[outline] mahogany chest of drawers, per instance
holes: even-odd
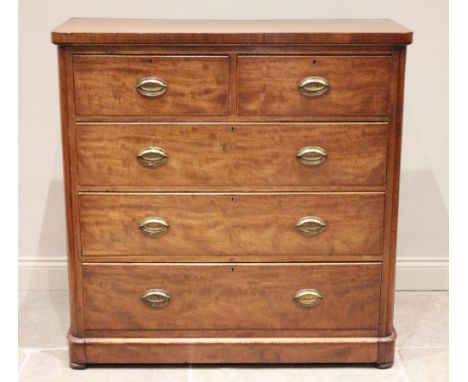
[[[406,46],[412,42],[412,32],[389,20],[333,21],[184,21],[72,19],[51,32],[53,42],[58,44],[65,190],[67,213],[71,328],[69,334],[71,367],[100,363],[371,363],[388,368],[394,360],[393,297],[405,58]]]

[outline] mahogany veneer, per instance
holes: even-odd
[[[211,256],[213,260],[222,255],[229,256],[234,260],[239,256],[272,257],[282,255],[292,260],[315,255],[331,260],[336,255],[381,255],[383,248],[383,230],[384,193],[334,193],[286,194],[282,193],[252,194],[218,194],[214,195],[198,194],[124,194],[118,193],[106,194],[88,193],[79,195],[82,256],[95,256],[142,255],[152,256],[156,261],[158,256],[173,258],[184,256],[196,261],[196,256]],[[142,216],[161,216],[168,221],[170,227],[167,233],[157,238],[142,235],[137,228]],[[328,229],[315,237],[298,234],[295,224],[299,217],[313,213],[326,221]]]
[[[342,116],[357,115],[386,115],[388,110],[388,99],[390,82],[391,56],[293,56],[272,56],[239,56],[237,62],[237,98],[239,115],[276,115],[327,116],[338,115]],[[308,77],[312,72],[314,76],[325,77],[330,83],[333,90],[329,92],[323,97],[318,97],[312,101],[297,91],[297,80]]]
[[[143,330],[199,330],[201,334],[205,330],[286,330],[377,329],[380,292],[381,265],[377,263],[343,264],[316,264],[306,263],[284,264],[273,263],[263,264],[170,264],[166,265],[138,264],[110,265],[100,263],[85,265],[83,269],[84,279],[84,300],[88,312],[85,317],[85,329],[130,330],[137,328]],[[172,301],[163,309],[150,310],[140,302],[141,291],[155,283],[171,291]],[[291,304],[292,295],[303,286],[305,281],[319,285],[325,300],[314,309],[308,309],[296,304]],[[284,293],[286,298],[280,298]]]
[[[406,45],[411,43],[413,33],[390,20],[252,21],[226,21],[71,19],[52,32],[52,41],[58,45],[60,78],[64,172],[67,218],[71,326],[69,331],[70,365],[75,369],[98,363],[371,363],[385,369],[393,364],[395,340],[393,314],[399,174]]]
[[[116,191],[132,187],[173,191],[180,190],[215,191],[248,187],[252,190],[264,189],[269,191],[292,188],[306,191],[316,187],[347,187],[351,190],[358,186],[385,190],[388,131],[388,123],[347,123],[231,124],[111,124],[99,125],[90,123],[80,125],[77,131],[76,140],[78,155],[78,185],[84,189],[90,190],[104,187],[108,190]],[[291,153],[295,153],[303,146],[305,141],[314,142],[316,146],[326,147],[328,155],[327,165],[312,169],[301,165]],[[148,146],[164,147],[170,157],[166,164],[155,171],[149,171],[135,160],[135,155],[141,148]]]
[[[125,115],[129,116],[148,115],[227,115],[228,107],[229,63],[228,56],[140,56],[76,55],[73,60],[74,66],[75,102],[77,115]],[[139,79],[152,75],[155,71],[171,85],[166,96],[161,98],[156,106],[153,99],[143,97],[135,91],[135,78]]]

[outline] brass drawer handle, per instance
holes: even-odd
[[[168,158],[168,154],[164,149],[157,147],[148,147],[141,150],[140,151],[137,156],[137,159],[141,165],[152,168],[161,166],[166,162]]]
[[[313,216],[307,216],[302,218],[297,221],[296,226],[297,230],[302,233],[309,236],[314,236],[319,234],[325,230],[327,225],[325,221],[319,217]]]
[[[319,96],[324,94],[328,92],[330,86],[329,86],[328,82],[325,78],[319,77],[307,77],[299,82],[298,89],[302,95],[307,96]]]
[[[299,163],[309,167],[314,167],[318,166],[326,161],[328,156],[326,152],[323,148],[316,146],[309,146],[301,149],[297,152],[296,157]]]
[[[164,234],[169,228],[168,222],[164,219],[160,217],[148,217],[143,220],[139,225],[139,229],[145,234],[149,236],[160,236]]]
[[[303,306],[309,307],[313,307],[318,305],[320,304],[323,297],[319,290],[313,289],[303,289],[296,292],[293,298],[297,303]]]
[[[146,291],[145,291],[142,296],[142,300],[144,304],[152,308],[156,308],[161,307],[167,305],[171,297],[169,293],[166,291],[162,289],[151,289]]]
[[[168,87],[165,81],[157,77],[146,77],[139,80],[136,86],[137,92],[143,96],[150,98],[155,98],[161,96],[167,92]]]

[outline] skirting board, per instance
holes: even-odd
[[[396,286],[397,290],[448,290],[449,286],[449,263],[448,258],[405,258],[397,260],[397,277]],[[30,290],[67,290],[67,275],[66,260],[59,258],[21,258],[19,261],[19,290],[27,291]]]

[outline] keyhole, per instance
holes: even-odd
[[[314,59],[313,62],[314,65],[318,62]]]

